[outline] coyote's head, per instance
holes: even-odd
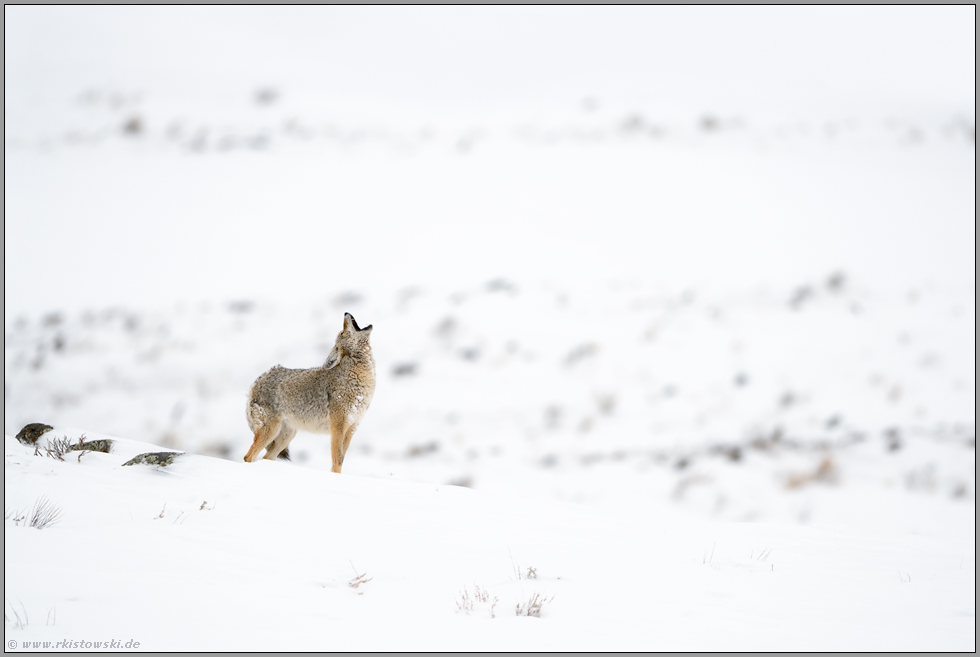
[[[360,355],[369,354],[371,350],[369,339],[374,325],[372,325],[360,329],[354,317],[349,313],[345,313],[344,318],[343,328],[338,335],[334,346],[327,358],[324,367],[329,369],[337,365],[343,357],[352,357],[356,358]]]

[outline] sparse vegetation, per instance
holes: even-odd
[[[4,615],[5,623],[10,625],[15,629],[21,630],[26,628],[29,624],[29,618],[25,608],[22,602],[20,604],[21,612],[18,612],[14,606],[9,600],[5,600],[5,611]]]
[[[517,563],[513,557],[512,553],[508,550],[510,557],[514,574],[517,580],[533,579],[537,579],[537,569],[533,566],[523,566]]]
[[[19,525],[26,517],[26,513],[14,510],[5,509],[5,520],[9,520],[13,521],[15,525]]]
[[[39,529],[43,529],[60,521],[64,511],[56,506],[45,496],[41,496],[29,511],[5,510],[5,520],[11,520],[16,527],[22,525]]]
[[[496,608],[499,602],[499,596],[490,592],[487,588],[474,583],[472,592],[464,586],[456,602],[457,610],[470,615],[480,606],[485,607],[489,605],[488,612],[490,618],[496,618]],[[534,592],[525,600],[519,600],[515,606],[515,614],[519,616],[529,616],[538,617],[544,605],[552,601],[555,596],[547,597],[539,592]],[[511,556],[512,567],[515,578],[519,581],[537,579],[538,575],[536,567],[519,565]]]
[[[456,605],[458,610],[468,614],[472,612],[474,607],[473,600],[470,596],[465,586],[461,592],[458,600],[456,600]]]
[[[354,571],[355,577],[348,581],[348,585],[352,588],[357,589],[362,585],[372,581],[373,577],[367,577],[366,573],[358,573],[352,562],[351,563],[352,568]],[[363,591],[359,591],[359,594],[363,594]]]
[[[513,568],[516,579],[521,580],[537,579],[537,571],[535,567],[531,566],[519,566],[515,561],[513,564]]]
[[[546,597],[536,592],[531,594],[527,601],[517,604],[515,608],[515,614],[518,616],[539,617],[544,605],[553,601],[554,596]]]
[[[474,584],[474,590],[472,596],[465,585],[460,593],[459,598],[456,602],[457,610],[469,614],[473,612],[477,602],[490,604],[489,613],[489,618],[495,618],[495,610],[500,598],[495,595],[491,599],[489,591],[478,584]]]
[[[63,511],[52,503],[45,497],[42,496],[35,504],[29,516],[28,526],[40,529],[43,529],[60,521],[63,514]]]
[[[829,455],[824,457],[818,465],[815,470],[791,475],[786,478],[785,485],[787,489],[796,489],[810,483],[825,483],[832,484],[837,482],[838,478],[838,472],[837,467],[832,456]]]
[[[46,445],[43,449],[44,455],[60,461],[65,461],[64,457],[68,452],[72,451],[72,441],[64,435],[62,438],[48,439]],[[35,455],[41,455],[41,447],[35,443]],[[80,445],[83,439],[79,439]]]
[[[86,452],[95,451],[110,454],[112,441],[107,439],[86,441],[86,437],[83,433],[74,443],[66,435],[60,438],[48,439],[43,448],[38,441],[33,442],[35,456],[46,456],[64,462],[67,454],[73,451],[78,451],[78,463]],[[32,426],[47,426],[45,425],[28,425]]]

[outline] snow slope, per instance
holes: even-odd
[[[682,517],[664,505],[636,503],[595,507],[489,495],[457,487],[325,473],[283,462],[249,465],[186,453],[168,467],[120,465],[135,454],[159,447],[118,438],[111,454],[70,452],[64,462],[40,455],[8,436],[5,441],[5,504],[23,510],[43,495],[64,510],[61,521],[43,529],[5,524],[5,594],[8,617],[25,619],[25,628],[5,623],[5,640],[25,649],[38,642],[135,640],[146,650],[973,650],[975,602],[971,587],[975,577],[972,535],[941,536],[758,523],[701,522]],[[515,616],[515,607],[538,593],[546,599],[539,617]],[[458,610],[457,601],[485,589],[491,602],[475,602],[469,614]],[[82,431],[55,429],[57,435],[78,438]]]

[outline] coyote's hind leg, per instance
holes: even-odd
[[[282,426],[281,419],[275,419],[269,421],[258,428],[255,431],[253,444],[243,459],[247,462],[253,462],[257,460],[261,451],[271,444],[276,438]]]
[[[264,459],[274,460],[287,448],[289,444],[295,436],[297,431],[296,429],[283,423],[277,435],[269,445],[266,453]]]

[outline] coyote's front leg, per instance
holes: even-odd
[[[341,473],[341,469],[344,459],[345,451],[345,439],[348,427],[344,417],[339,417],[335,420],[331,420],[330,424],[331,442],[332,468],[332,472]]]

